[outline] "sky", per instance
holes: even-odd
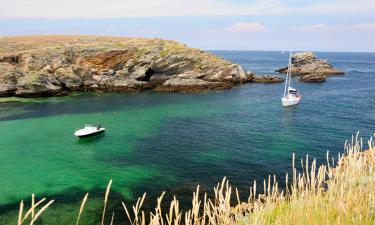
[[[375,0],[234,0],[12,0],[0,0],[0,36],[42,34],[88,34],[97,35],[160,38],[180,41],[192,47],[211,50],[289,50],[292,44],[294,50],[356,52],[375,52]]]

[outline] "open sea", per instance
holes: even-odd
[[[0,224],[16,224],[19,204],[23,198],[27,207],[34,192],[38,199],[44,197],[57,200],[44,214],[38,224],[74,224],[84,193],[89,192],[89,201],[79,224],[98,224],[101,217],[105,189],[109,180],[113,178],[108,217],[109,221],[112,210],[116,211],[117,225],[126,213],[118,206],[122,200],[128,205],[147,192],[145,209],[154,209],[157,196],[166,191],[166,202],[175,195],[182,200],[182,207],[188,207],[192,193],[199,183],[204,191],[212,192],[213,187],[225,177],[240,191],[242,200],[246,200],[251,185],[256,180],[260,183],[270,174],[276,174],[282,183],[286,173],[291,171],[293,152],[298,160],[308,154],[310,159],[315,158],[320,162],[325,162],[327,150],[334,157],[343,150],[345,141],[358,131],[365,141],[375,132],[375,53],[339,53],[317,52],[317,57],[329,60],[335,67],[346,72],[345,76],[329,77],[325,83],[300,83],[296,78],[291,82],[302,92],[302,101],[297,107],[283,108],[281,102],[284,84],[245,84],[229,90],[197,94],[182,94],[145,92],[133,94],[76,94],[66,97],[39,99],[24,99],[19,102],[0,102]],[[242,65],[245,69],[260,74],[274,74],[273,70],[287,65],[288,55],[277,52],[243,51],[210,51],[215,54]],[[80,141],[72,135],[75,129],[87,123],[101,124],[108,130],[104,136]]]

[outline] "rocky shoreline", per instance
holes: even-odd
[[[197,92],[228,89],[247,82],[262,83],[280,83],[285,79],[271,75],[259,76],[250,72],[246,73],[240,65],[228,61],[199,49],[189,48],[185,45],[177,42],[159,39],[125,38],[121,37],[75,36],[22,36],[20,37],[5,37],[0,40],[0,97],[38,97],[61,96],[74,92],[85,92],[89,91],[102,92],[137,92],[150,89],[161,92]],[[327,61],[318,59],[311,53],[296,53],[293,59],[293,74],[302,75],[300,80],[307,82],[320,82],[325,81],[325,76],[342,74],[342,72],[334,69]],[[287,68],[280,68],[278,72],[285,73]]]
[[[128,92],[136,92],[148,89],[170,92],[194,92],[227,89],[239,84],[250,81],[241,66],[228,61],[198,49],[189,48],[178,42],[156,39],[80,36],[31,36],[29,37],[7,37],[0,40],[0,97],[18,96],[23,97],[40,97],[65,95],[73,91]]]

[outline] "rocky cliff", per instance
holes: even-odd
[[[11,96],[31,97],[63,95],[72,91],[134,92],[148,89],[171,92],[192,92],[208,90],[226,89],[240,83],[247,82],[248,78],[241,66],[228,61],[198,49],[189,48],[178,42],[157,39],[81,36],[31,36],[27,37],[4,37],[0,39],[0,97]]]
[[[301,76],[299,81],[308,82],[323,82],[326,80],[326,76],[333,75],[343,75],[344,72],[336,69],[326,60],[318,59],[313,52],[302,52],[301,53],[297,53],[292,56],[292,74]],[[288,68],[289,67],[284,67],[275,71],[282,73],[286,73]]]

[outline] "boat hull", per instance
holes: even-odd
[[[299,103],[301,99],[300,97],[290,98],[285,97],[283,98],[282,99],[282,105],[285,107],[291,106],[299,104]]]
[[[87,134],[75,135],[76,136],[79,138],[86,138],[95,136],[101,134],[105,132],[104,128],[103,130],[99,130],[96,132],[91,133]]]

